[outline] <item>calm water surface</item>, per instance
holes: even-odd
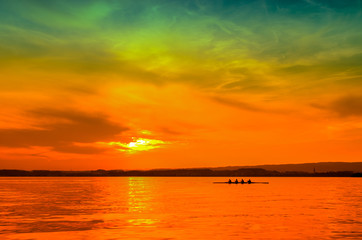
[[[33,178],[0,178],[0,239],[8,240],[15,239],[130,239],[362,239],[362,179],[356,178],[252,178],[256,181],[270,181],[268,185],[261,184],[249,185],[212,184],[212,182],[226,180],[226,178],[177,178],[127,177],[111,178],[78,178],[35,177]]]

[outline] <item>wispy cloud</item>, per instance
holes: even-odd
[[[215,96],[217,97],[212,97],[211,99],[221,104],[222,104],[237,108],[244,110],[256,112],[266,111],[266,110],[249,103],[236,100],[228,98],[220,97]]]

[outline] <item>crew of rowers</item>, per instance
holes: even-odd
[[[247,182],[245,182],[243,178],[240,182],[242,184],[247,183],[250,184],[251,182],[250,178]],[[228,182],[229,183],[239,183],[239,182],[236,178],[235,182],[232,182],[230,178]]]

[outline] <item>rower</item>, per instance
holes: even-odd
[[[249,185],[251,182],[250,178],[247,182],[248,182]]]
[[[243,184],[246,182],[242,179],[241,182]]]
[[[235,181],[236,185],[238,182],[237,178]]]
[[[232,183],[231,179],[229,179],[228,183],[230,183],[228,184]]]

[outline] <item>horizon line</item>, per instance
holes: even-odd
[[[340,163],[349,164],[349,163],[353,164],[354,163],[361,163],[362,165],[362,161],[352,162],[343,162],[339,161],[337,162],[325,162],[295,163],[270,164],[248,165],[230,165],[226,166],[210,167],[191,167],[169,168],[161,168],[139,169],[105,169],[101,168],[90,170],[92,169],[82,170],[77,170],[69,169],[71,170],[50,169],[34,169],[28,170],[24,169],[6,168],[1,168],[0,170],[10,170],[31,171],[68,171],[72,172],[87,171],[101,171],[99,170],[108,171],[144,171],[165,170],[177,170],[186,169],[190,170],[195,169],[209,169],[226,168],[241,167],[241,168],[245,167],[247,168],[251,167],[268,166],[273,166],[294,165],[302,165],[309,164]]]

